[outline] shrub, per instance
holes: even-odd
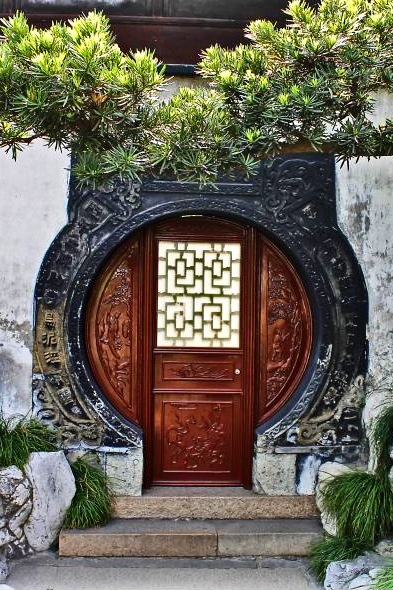
[[[80,182],[101,183],[116,175],[133,182],[145,173],[172,174],[181,179],[210,182],[221,173],[251,173],[257,169],[256,160],[277,154],[296,144],[304,150],[325,150],[345,161],[353,157],[391,155],[393,151],[393,121],[388,119],[378,126],[371,121],[375,93],[379,88],[393,91],[393,8],[391,0],[322,0],[314,9],[302,0],[292,0],[286,10],[287,26],[281,29],[265,19],[252,22],[245,33],[252,43],[229,50],[216,45],[203,52],[199,72],[211,83],[211,93],[181,89],[164,109],[155,101],[165,78],[159,61],[149,51],[137,51],[130,55],[123,54],[113,38],[108,19],[101,13],[93,12],[64,24],[55,22],[47,31],[31,27],[22,13],[0,22],[0,145],[14,154],[38,137],[56,147],[72,152],[76,158],[73,172]]]
[[[109,484],[107,477],[99,467],[94,465],[85,458],[81,458],[70,464],[75,478],[76,492],[70,507],[67,512],[63,525],[65,528],[84,528],[97,526],[103,524],[108,521],[111,515],[111,508],[113,496]]]
[[[373,587],[376,590],[393,590],[393,565],[391,565],[378,572],[378,573],[373,583]]]
[[[310,554],[311,570],[320,582],[324,578],[327,567],[331,561],[356,558],[367,549],[372,549],[380,538],[393,534],[393,496],[389,474],[392,464],[390,456],[393,428],[393,406],[388,406],[377,419],[371,433],[371,440],[374,445],[376,456],[376,467],[374,473],[356,470],[341,474],[326,482],[322,490],[323,502],[327,515],[335,519],[337,526],[337,537],[327,536],[314,546]],[[393,568],[388,568],[379,575],[375,587],[379,590],[393,590]]]
[[[340,539],[344,537],[357,539],[372,546],[382,537],[393,532],[393,497],[388,472],[384,471],[379,471],[375,473],[370,473],[362,471],[353,471],[341,474],[327,482],[323,489],[323,503],[327,513],[331,517],[336,518],[338,535]]]
[[[27,462],[30,453],[35,452],[54,451],[58,449],[58,443],[56,433],[43,423],[35,418],[29,418],[18,416],[14,416],[7,418],[0,416],[0,467],[7,467],[11,465],[15,465],[20,468],[23,468]]]

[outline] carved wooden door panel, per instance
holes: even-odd
[[[246,414],[247,403],[245,397],[249,397],[249,379],[244,377],[244,333],[246,326],[243,303],[245,285],[244,258],[250,256],[248,235],[244,227],[224,221],[212,220],[206,225],[206,218],[195,216],[161,224],[154,230],[153,251],[156,257],[156,331],[153,354],[154,360],[153,396],[154,420],[153,446],[154,450],[153,482],[157,484],[226,484],[239,485],[243,483],[243,458],[249,446],[252,425]]]
[[[145,485],[251,485],[251,469],[254,428],[272,418],[289,401],[305,372],[310,355],[312,339],[312,316],[304,286],[288,258],[262,234],[250,227],[216,218],[201,216],[185,216],[158,223],[136,234],[118,249],[94,281],[86,311],[86,343],[93,379],[114,410],[141,427],[144,435],[145,463]]]

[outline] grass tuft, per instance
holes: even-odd
[[[382,411],[377,420],[371,432],[371,440],[376,450],[377,458],[377,462],[376,471],[387,469],[390,469],[392,462],[389,451],[393,440],[393,406],[389,406]]]
[[[378,572],[374,581],[373,582],[372,587],[376,590],[393,590],[393,565],[391,565]]]
[[[328,481],[323,488],[323,503],[327,513],[331,517],[336,517],[338,537],[349,537],[373,545],[383,536],[388,536],[393,530],[393,496],[389,479],[388,472],[384,470],[372,474],[364,471],[353,471],[341,474]]]
[[[325,535],[324,538],[317,542],[312,548],[309,555],[310,563],[310,570],[319,582],[323,583],[326,574],[326,570],[329,564],[334,561],[354,559],[366,551],[371,549],[373,546],[365,542],[354,539],[342,538]]]
[[[43,423],[35,418],[29,418],[18,416],[14,416],[6,418],[0,414],[0,467],[7,467],[14,465],[21,469],[24,467],[31,452],[46,452],[58,450],[58,443],[56,433]]]
[[[85,458],[80,458],[70,465],[75,478],[76,488],[76,492],[70,507],[67,512],[63,525],[66,528],[84,528],[98,526],[107,522],[110,518],[113,495],[106,476],[100,468],[88,462]]]

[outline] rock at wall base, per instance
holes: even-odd
[[[373,579],[368,575],[369,571],[375,569],[376,567],[386,565],[386,559],[375,553],[367,553],[353,560],[343,560],[330,563],[326,571],[326,575],[324,583],[325,590],[349,590],[349,587],[353,580],[367,574],[371,581]],[[361,590],[366,590],[367,586],[360,586]],[[355,586],[351,586],[351,590],[355,589]],[[363,577],[361,581],[366,581]]]
[[[24,529],[28,543],[36,551],[43,551],[48,549],[58,536],[65,514],[69,507],[75,492],[75,482],[73,474],[63,451],[46,453],[32,453],[26,468],[26,473],[32,484],[33,490],[33,507]]]
[[[0,582],[1,582],[5,581],[8,576],[9,572],[9,570],[7,562],[6,563],[5,559],[0,559]]]

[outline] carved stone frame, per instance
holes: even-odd
[[[313,346],[308,367],[293,396],[274,417],[258,429],[259,440],[268,447],[284,446],[298,448],[305,446],[341,447],[358,444],[360,439],[359,397],[356,385],[366,369],[366,343],[367,297],[363,275],[352,250],[337,224],[335,205],[335,160],[329,155],[300,154],[280,157],[262,162],[259,175],[250,182],[218,182],[214,187],[202,188],[195,184],[163,180],[146,180],[140,186],[118,181],[96,190],[79,190],[71,182],[69,200],[69,222],[58,235],[47,252],[38,277],[35,296],[36,313],[34,378],[34,401],[37,413],[58,428],[66,446],[84,445],[92,447],[138,447],[142,445],[141,429],[121,417],[101,393],[90,371],[85,351],[83,319],[90,284],[107,258],[123,240],[144,226],[163,218],[188,213],[212,214],[252,224],[274,241],[294,264],[304,283],[312,309],[314,323]]]

